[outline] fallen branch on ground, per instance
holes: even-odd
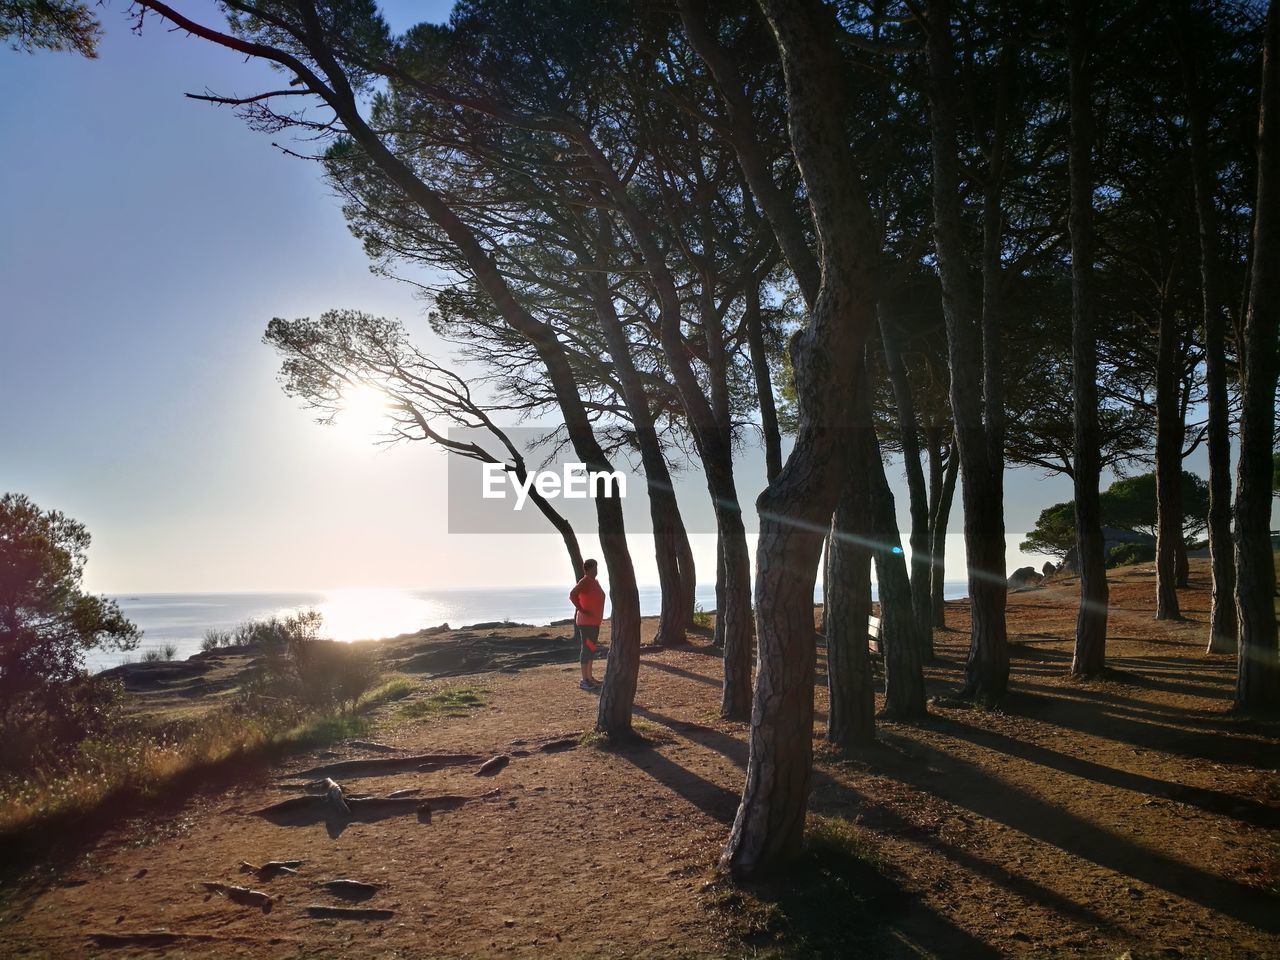
[[[467,754],[423,754],[414,756],[394,757],[362,758],[340,761],[285,775],[283,779],[297,779],[309,777],[367,776],[412,769],[432,769],[478,762],[484,759],[481,755]]]
[[[202,881],[199,885],[210,892],[223,897],[241,905],[257,907],[264,913],[270,912],[273,904],[272,898],[264,892],[218,882]]]

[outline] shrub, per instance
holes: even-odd
[[[316,611],[304,611],[297,614],[242,623],[234,631],[235,645],[256,645],[262,652],[258,673],[245,685],[250,698],[270,697],[289,700],[313,708],[350,710],[381,678],[381,666],[372,648],[368,645],[348,644],[319,638],[322,616]]]
[[[1151,543],[1121,543],[1112,547],[1108,555],[1107,562],[1107,567],[1114,567],[1153,561],[1155,557],[1155,545]]]
[[[693,615],[693,624],[698,627],[703,628],[710,628],[712,624],[712,613],[706,610],[701,603],[696,603]]]
[[[209,629],[205,633],[201,643],[201,647],[202,651],[207,652],[214,650],[231,646],[233,641],[233,636],[230,630]]]
[[[39,768],[60,769],[66,765],[80,743],[89,737],[106,735],[116,727],[119,720],[123,689],[117,681],[83,675],[72,680],[51,684],[49,689],[31,690],[19,694],[8,703],[4,712],[3,734],[0,738],[0,773],[17,773]]]

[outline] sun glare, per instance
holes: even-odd
[[[351,388],[344,393],[334,421],[346,436],[362,442],[367,442],[382,433],[388,425],[388,399],[386,393],[372,386],[360,385]]]
[[[369,589],[350,588],[329,591],[317,608],[323,617],[321,633],[327,638],[347,642],[355,640],[390,637],[419,630],[438,621],[441,613],[431,601],[413,597],[402,591],[391,589]]]

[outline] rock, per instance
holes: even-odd
[[[1037,573],[1033,567],[1027,566],[1015,570],[1008,578],[1008,588],[1013,591],[1030,589],[1039,586],[1043,578],[1041,574]]]
[[[1041,573],[1043,578],[1048,579],[1057,573],[1059,568],[1054,565],[1051,561],[1046,561],[1042,568]]]
[[[498,755],[488,760],[479,767],[475,773],[475,776],[492,776],[497,774],[510,763],[510,757],[506,755]]]

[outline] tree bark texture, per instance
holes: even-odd
[[[791,149],[804,181],[822,253],[821,286],[811,308],[809,324],[791,340],[791,354],[799,414],[795,445],[782,471],[756,502],[761,516],[756,583],[758,663],[744,792],[721,862],[737,876],[760,874],[795,857],[801,849],[812,766],[814,651],[813,590],[822,544],[845,480],[855,383],[847,359],[859,356],[874,321],[874,275],[878,247],[870,210],[843,127],[846,77],[834,42],[838,32],[831,10],[820,0],[759,0],[776,40],[786,79]]]
[[[994,401],[1000,394],[994,303],[989,302],[995,288],[990,251],[999,247],[990,239],[994,224],[985,225],[982,306],[973,288],[962,213],[956,69],[949,0],[934,0],[928,6],[928,58],[935,245],[938,256],[948,343],[951,402],[960,461],[971,618],[971,637],[962,696],[984,702],[997,701],[1007,690],[1009,664],[1005,618],[1006,590],[1003,502],[1003,460],[997,443],[1000,425]]]
[[[1178,545],[1182,538],[1183,517],[1181,489],[1182,451],[1184,428],[1180,403],[1180,333],[1175,311],[1166,302],[1161,309],[1157,357],[1155,406],[1157,426],[1155,462],[1157,498],[1156,620],[1182,620],[1177,593],[1177,559]]]
[[[1272,0],[1266,23],[1258,151],[1258,179],[1253,236],[1253,265],[1244,330],[1243,403],[1235,508],[1236,605],[1240,637],[1235,706],[1243,711],[1280,711],[1280,655],[1275,608],[1276,574],[1270,536],[1272,458],[1274,447],[1277,378],[1280,374],[1280,350],[1276,341],[1280,323],[1280,200],[1280,11]]]
[[[868,622],[872,607],[870,581],[872,554],[869,545],[872,535],[866,469],[856,461],[850,464],[845,485],[836,509],[829,539],[827,588],[824,592],[824,610],[829,700],[827,740],[844,750],[875,742],[875,717],[874,679],[868,645]]]
[[[1097,347],[1093,306],[1093,197],[1094,185],[1092,155],[1094,139],[1090,45],[1090,0],[1071,0],[1068,16],[1069,101],[1070,109],[1070,232],[1072,275],[1072,328],[1074,447],[1073,451],[1076,537],[1080,574],[1080,597],[1071,674],[1083,676],[1098,675],[1105,667],[1109,595],[1105,559],[1100,491],[1101,445],[1098,414]]]

